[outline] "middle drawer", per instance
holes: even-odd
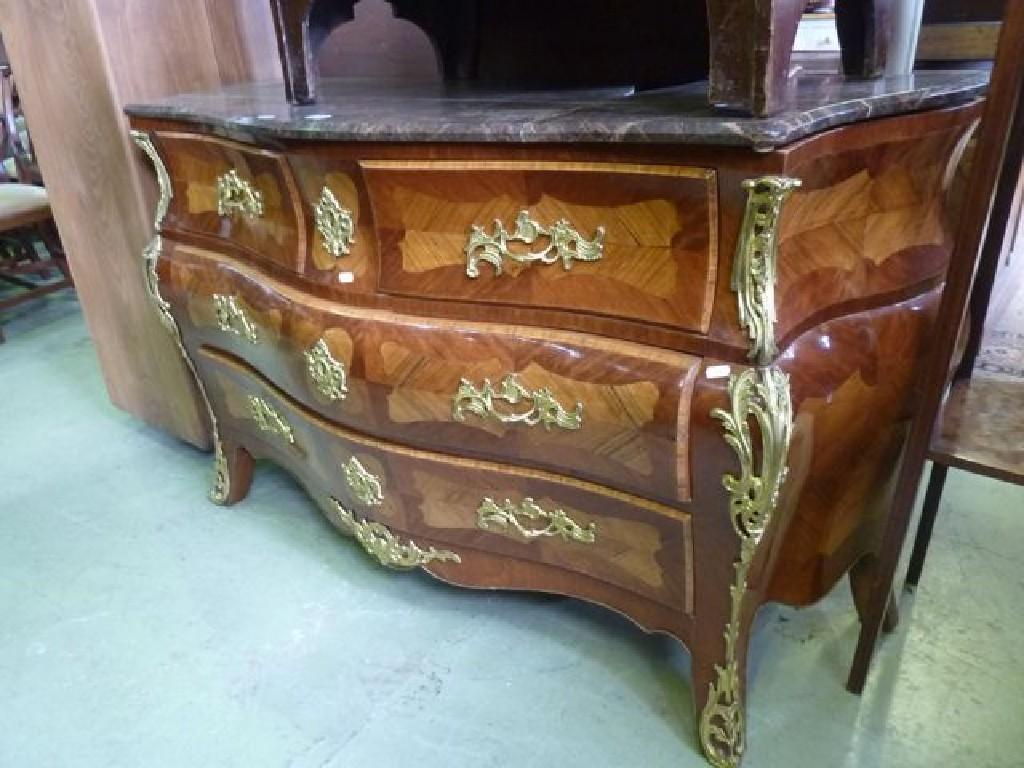
[[[335,423],[412,446],[548,469],[668,502],[690,500],[688,441],[689,402],[701,359],[681,353],[570,332],[409,316],[386,311],[350,307],[302,293],[234,262],[178,244],[161,267],[163,294],[173,304],[188,345],[221,348],[250,363],[288,394]]]

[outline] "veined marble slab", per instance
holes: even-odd
[[[713,109],[708,103],[706,82],[642,92],[627,88],[572,90],[498,90],[473,87],[357,79],[321,80],[319,103],[307,107],[292,106],[285,101],[280,82],[242,84],[210,92],[185,94],[126,108],[131,115],[191,123],[230,138],[242,140],[295,139],[401,142],[596,142],[675,143],[739,146],[768,150],[833,127],[862,120],[960,104],[984,95],[989,73],[980,71],[922,71],[909,76],[852,81],[838,75],[806,74],[794,77],[791,108],[767,119],[736,116]]]

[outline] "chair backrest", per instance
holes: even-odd
[[[0,156],[3,162],[5,175],[12,180],[24,183],[33,183],[38,181],[27,131],[23,130],[16,108],[16,96],[13,76],[9,65],[0,65],[0,107],[2,111],[0,118]]]

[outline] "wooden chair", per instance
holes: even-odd
[[[992,213],[969,303],[969,334],[962,361],[953,377],[953,382],[929,446],[928,457],[933,462],[907,576],[907,585],[916,586],[919,582],[949,467],[953,467],[1019,485],[1024,485],[1024,381],[1005,381],[973,377],[984,333],[992,293],[1002,258],[1011,251],[1007,244],[1016,232],[1019,217],[1021,169],[1024,162],[1024,118],[1018,117],[1010,141],[993,202]]]
[[[1022,127],[1012,131],[994,197],[988,230],[979,258],[979,264],[969,301],[968,339],[929,445],[928,458],[933,461],[906,580],[907,586],[918,586],[949,468],[953,467],[1016,484],[1024,484],[1024,384],[972,378],[981,346],[1000,259],[1011,250],[1005,244],[1017,231],[1021,208]],[[974,8],[946,7],[940,2],[930,7],[931,19],[922,28],[918,51],[918,62],[949,64],[990,62],[995,56],[1001,24],[998,18],[1001,3],[990,1]]]
[[[867,604],[847,687],[856,694],[862,691],[890,598],[896,570],[909,525],[926,458],[937,463],[925,498],[925,511],[918,534],[908,583],[915,583],[919,577],[948,465],[1024,483],[1024,447],[1021,433],[1024,404],[1024,384],[1004,386],[970,378],[1012,206],[1013,197],[1024,154],[1024,2],[1007,3],[990,87],[953,255],[942,300],[918,408],[911,429],[882,542],[879,563],[866,600]],[[949,372],[953,370],[960,328],[969,302],[971,313],[969,344],[951,388]]]
[[[0,153],[4,159],[12,159],[15,180],[0,183],[0,281],[23,289],[13,295],[0,297],[0,311],[32,299],[72,286],[69,269],[56,229],[45,188],[33,182],[39,175],[17,121],[13,80],[9,67],[0,65],[0,95],[3,111],[0,127]],[[38,251],[37,244],[42,244],[50,257],[44,260]],[[0,328],[0,343],[5,338]]]

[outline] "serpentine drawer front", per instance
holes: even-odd
[[[715,172],[704,168],[613,164],[513,162],[369,161],[360,162],[373,210],[380,246],[380,289],[404,295],[508,305],[553,308],[635,319],[701,332],[706,331],[712,306],[717,256],[717,193]]]
[[[692,534],[688,513],[571,478],[437,454],[383,442],[329,424],[286,396],[241,362],[211,350],[203,350],[197,359],[226,434],[245,433],[245,444],[293,470],[321,495],[320,503],[343,531],[368,519],[382,525],[402,542],[414,541],[424,553],[432,546],[439,555],[416,564],[442,562],[456,575],[460,553],[477,550],[542,563],[605,582],[688,614],[692,612]],[[347,513],[340,521],[338,505]],[[507,584],[515,589],[529,584]]]
[[[196,249],[176,244],[174,266],[164,282],[164,294],[176,307],[187,341],[227,350],[254,366],[293,397],[333,422],[403,443],[470,456],[504,460],[570,474],[667,502],[689,499],[689,405],[700,357],[573,333],[451,321],[356,308],[294,292],[285,285]]]
[[[218,139],[187,134],[160,133],[157,140],[168,159],[167,169],[174,192],[165,225],[170,230],[219,240],[243,251],[248,257],[271,262],[294,272],[302,272],[305,259],[305,224],[291,172],[282,157],[276,153]]]

